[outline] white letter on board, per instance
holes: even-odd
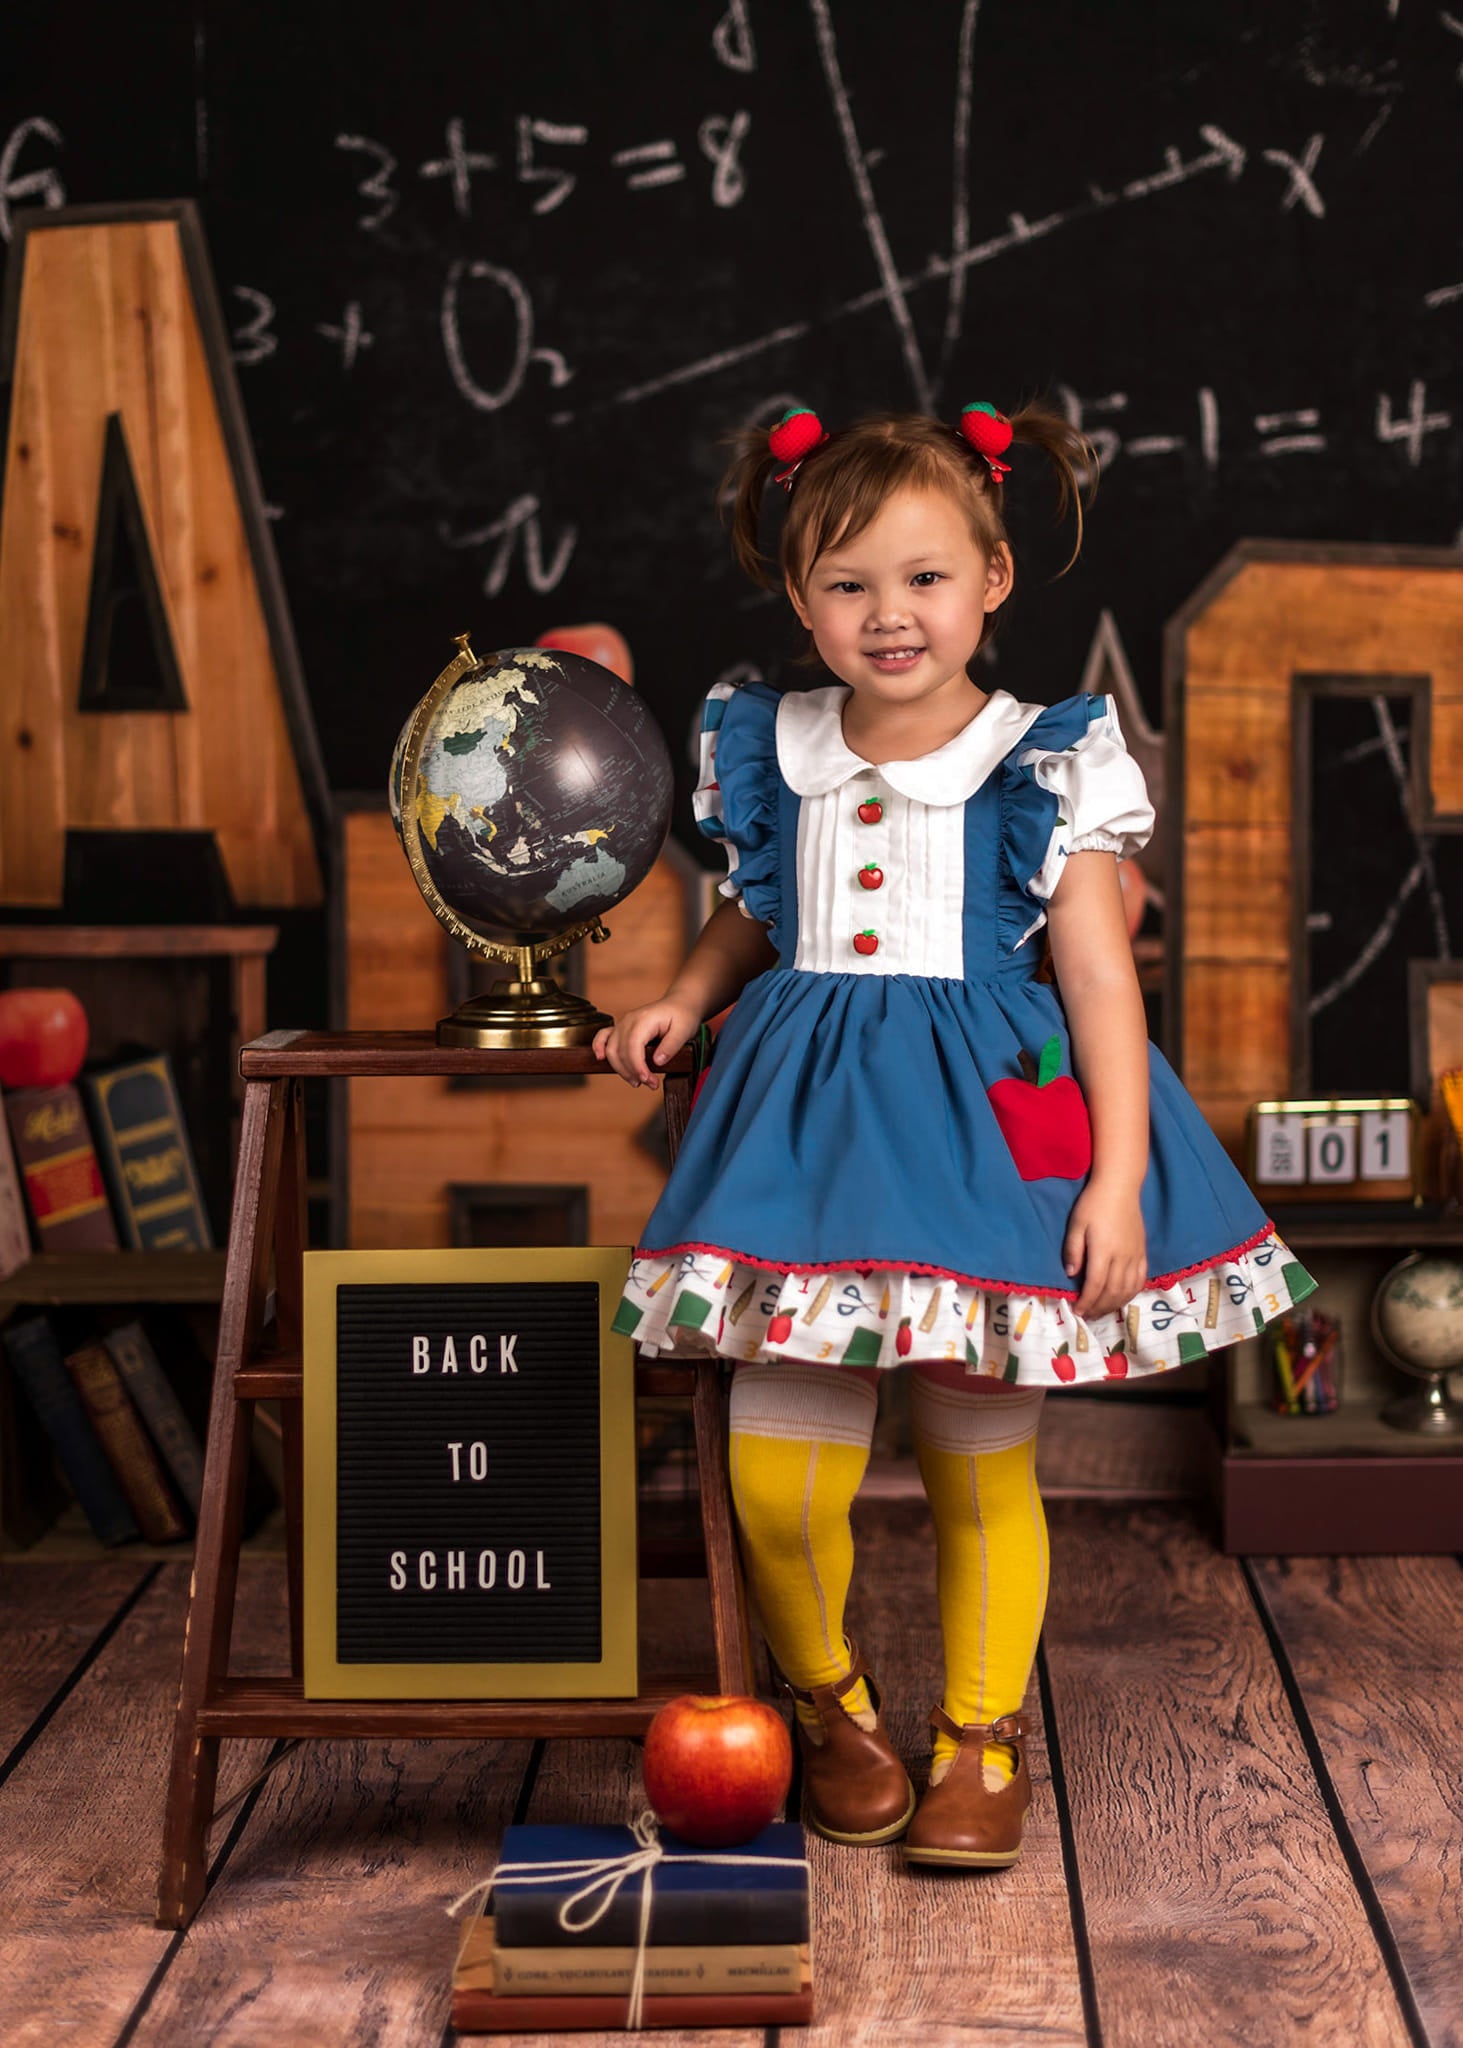
[[[456,1374],[459,1370],[454,1339],[449,1333],[445,1340],[441,1366],[441,1370],[444,1374],[450,1372]]]
[[[551,1590],[551,1584],[544,1575],[544,1552],[540,1549],[536,1554],[537,1567],[536,1590]]]
[[[521,1590],[525,1582],[526,1566],[526,1559],[524,1551],[515,1549],[509,1552],[507,1571],[507,1582],[511,1590]]]
[[[517,1338],[517,1332],[510,1336],[500,1336],[500,1374],[510,1372],[517,1373],[518,1369],[514,1355]]]
[[[470,1367],[473,1373],[478,1374],[484,1373],[487,1369],[486,1338],[480,1334],[474,1334],[470,1341]]]
[[[405,1569],[405,1551],[395,1551],[391,1553],[389,1584],[392,1591],[404,1590],[407,1583]]]
[[[469,1471],[471,1479],[475,1481],[483,1481],[487,1475],[486,1444],[480,1441],[472,1443],[469,1447]]]
[[[447,1590],[463,1590],[465,1586],[465,1551],[456,1551],[447,1553]]]
[[[429,1342],[427,1336],[415,1336],[412,1340],[412,1369],[414,1376],[428,1373],[430,1369]]]
[[[478,1585],[481,1590],[491,1590],[495,1584],[497,1559],[495,1550],[486,1550],[479,1553],[478,1572]]]
[[[435,1552],[427,1551],[420,1554],[418,1569],[419,1584],[423,1590],[433,1590],[436,1586]]]
[[[461,1442],[452,1442],[447,1446],[452,1466],[452,1478],[454,1482],[460,1481],[460,1453],[462,1446]]]

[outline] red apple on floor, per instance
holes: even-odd
[[[862,801],[858,806],[857,814],[861,822],[872,825],[880,821],[883,814],[883,804],[879,799]]]
[[[1090,1170],[1092,1154],[1090,1123],[1086,1103],[1074,1078],[1058,1074],[1061,1058],[1061,1039],[1055,1034],[1044,1044],[1034,1080],[1011,1078],[1001,1080],[987,1089],[988,1099],[1022,1179],[1028,1181],[1052,1177],[1078,1180]],[[1029,1055],[1022,1053],[1023,1063],[1029,1064]]]
[[[858,877],[860,883],[865,889],[870,890],[878,889],[882,884],[884,877],[882,871],[876,863],[869,863],[860,869]]]
[[[580,655],[608,669],[628,685],[633,686],[634,674],[633,659],[625,639],[614,627],[603,622],[551,628],[539,636],[535,644],[545,648],[557,648]]]
[[[19,987],[0,992],[0,1085],[8,1088],[53,1087],[73,1080],[85,1057],[88,1040],[86,1012],[76,995],[67,988]]]
[[[682,1695],[661,1708],[650,1723],[644,1742],[643,1773],[647,1799],[664,1827],[700,1847],[727,1847],[748,1841],[773,1819],[788,1794],[792,1771],[792,1747],[786,1723],[771,1705],[752,1697]]]
[[[856,934],[853,941],[855,950],[862,955],[871,955],[877,951],[879,940],[876,932],[871,929],[867,929]]]

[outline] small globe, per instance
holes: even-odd
[[[516,646],[473,662],[440,697],[424,735],[413,792],[421,853],[432,888],[463,923],[482,937],[510,943],[545,941],[607,912],[645,880],[670,829],[673,789],[671,757],[661,730],[639,695],[601,665],[568,651]],[[389,800],[398,838],[402,838],[402,783],[409,739],[420,703],[396,740],[389,778]]]
[[[1413,1254],[1394,1267],[1379,1284],[1373,1307],[1374,1327],[1381,1345],[1394,1364],[1423,1378],[1463,1366],[1463,1260],[1436,1254]]]

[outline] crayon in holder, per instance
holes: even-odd
[[[1333,1413],[1340,1405],[1342,1353],[1340,1324],[1323,1311],[1304,1308],[1279,1317],[1266,1328],[1266,1343],[1271,1407],[1279,1414],[1311,1415]]]

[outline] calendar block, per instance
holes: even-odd
[[[1252,1107],[1249,1117],[1248,1173],[1258,1193],[1278,1201],[1409,1200],[1418,1197],[1418,1110],[1408,1098],[1338,1098],[1261,1102]]]

